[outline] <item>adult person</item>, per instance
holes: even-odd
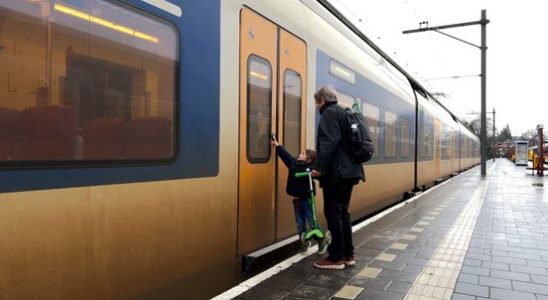
[[[355,265],[354,250],[352,239],[352,231],[348,209],[353,188],[360,180],[365,180],[364,170],[360,163],[354,163],[344,149],[345,135],[348,125],[345,110],[337,104],[337,95],[334,89],[328,86],[323,86],[314,94],[315,104],[321,116],[318,127],[316,150],[318,155],[311,175],[319,178],[324,197],[324,214],[327,221],[328,228],[332,236],[332,241],[328,249],[329,255],[323,259],[315,262],[313,266],[323,269],[343,269],[347,266]]]

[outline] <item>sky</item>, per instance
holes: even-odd
[[[518,136],[528,130],[536,129],[537,124],[548,125],[548,78],[545,74],[548,70],[548,1],[540,0],[387,0],[377,1],[355,0],[328,0],[336,7],[386,53],[432,93],[444,93],[437,98],[461,119],[468,120],[479,116],[481,108],[481,50],[433,31],[408,34],[401,34],[405,30],[418,29],[420,22],[427,21],[430,27],[477,21],[481,20],[481,10],[486,9],[487,18],[490,22],[487,26],[487,111],[496,110],[495,121],[498,132],[508,124],[513,136]],[[476,45],[481,46],[481,25],[444,29],[444,32]],[[488,112],[487,117],[491,118],[492,114]],[[456,76],[462,78],[447,78]]]

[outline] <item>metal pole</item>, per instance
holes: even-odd
[[[481,176],[486,176],[486,142],[487,138],[486,129],[486,70],[486,26],[487,22],[486,13],[485,9],[481,11],[481,72],[482,77],[481,78],[481,135],[480,139],[481,159]]]
[[[496,130],[495,121],[495,117],[496,111],[495,113],[495,108],[493,108],[493,113],[492,111],[493,117],[493,162],[495,162],[496,152],[497,148],[496,147],[497,142],[496,139]]]

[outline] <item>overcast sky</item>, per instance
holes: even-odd
[[[481,20],[481,10],[486,9],[490,22],[487,26],[487,110],[492,111],[495,107],[497,131],[509,124],[513,136],[520,135],[528,129],[535,129],[537,124],[541,123],[548,126],[548,76],[545,75],[548,69],[548,1],[538,0],[390,0],[376,1],[354,0],[329,0],[363,31],[373,41],[433,93],[444,93],[448,96],[438,98],[462,119],[472,119],[475,115],[469,113],[481,111],[481,80],[478,76],[481,72],[481,50],[432,31],[404,35],[401,31],[419,28],[419,22],[428,21],[430,27],[451,24]],[[481,26],[475,25],[444,30],[444,32],[477,45],[481,45]],[[465,76],[458,79],[439,79],[453,76]]]

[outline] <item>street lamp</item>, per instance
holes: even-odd
[[[481,10],[481,20],[472,22],[453,24],[441,26],[431,27],[428,26],[428,22],[421,22],[418,29],[403,31],[403,34],[418,33],[418,32],[433,31],[480,49],[481,51],[481,132],[480,136],[481,156],[481,175],[486,177],[486,141],[487,137],[486,130],[486,52],[487,48],[486,43],[486,26],[489,22],[486,17],[486,10]],[[470,26],[473,25],[481,25],[481,38],[482,42],[481,47],[461,39],[440,31],[438,30],[459,27]]]

